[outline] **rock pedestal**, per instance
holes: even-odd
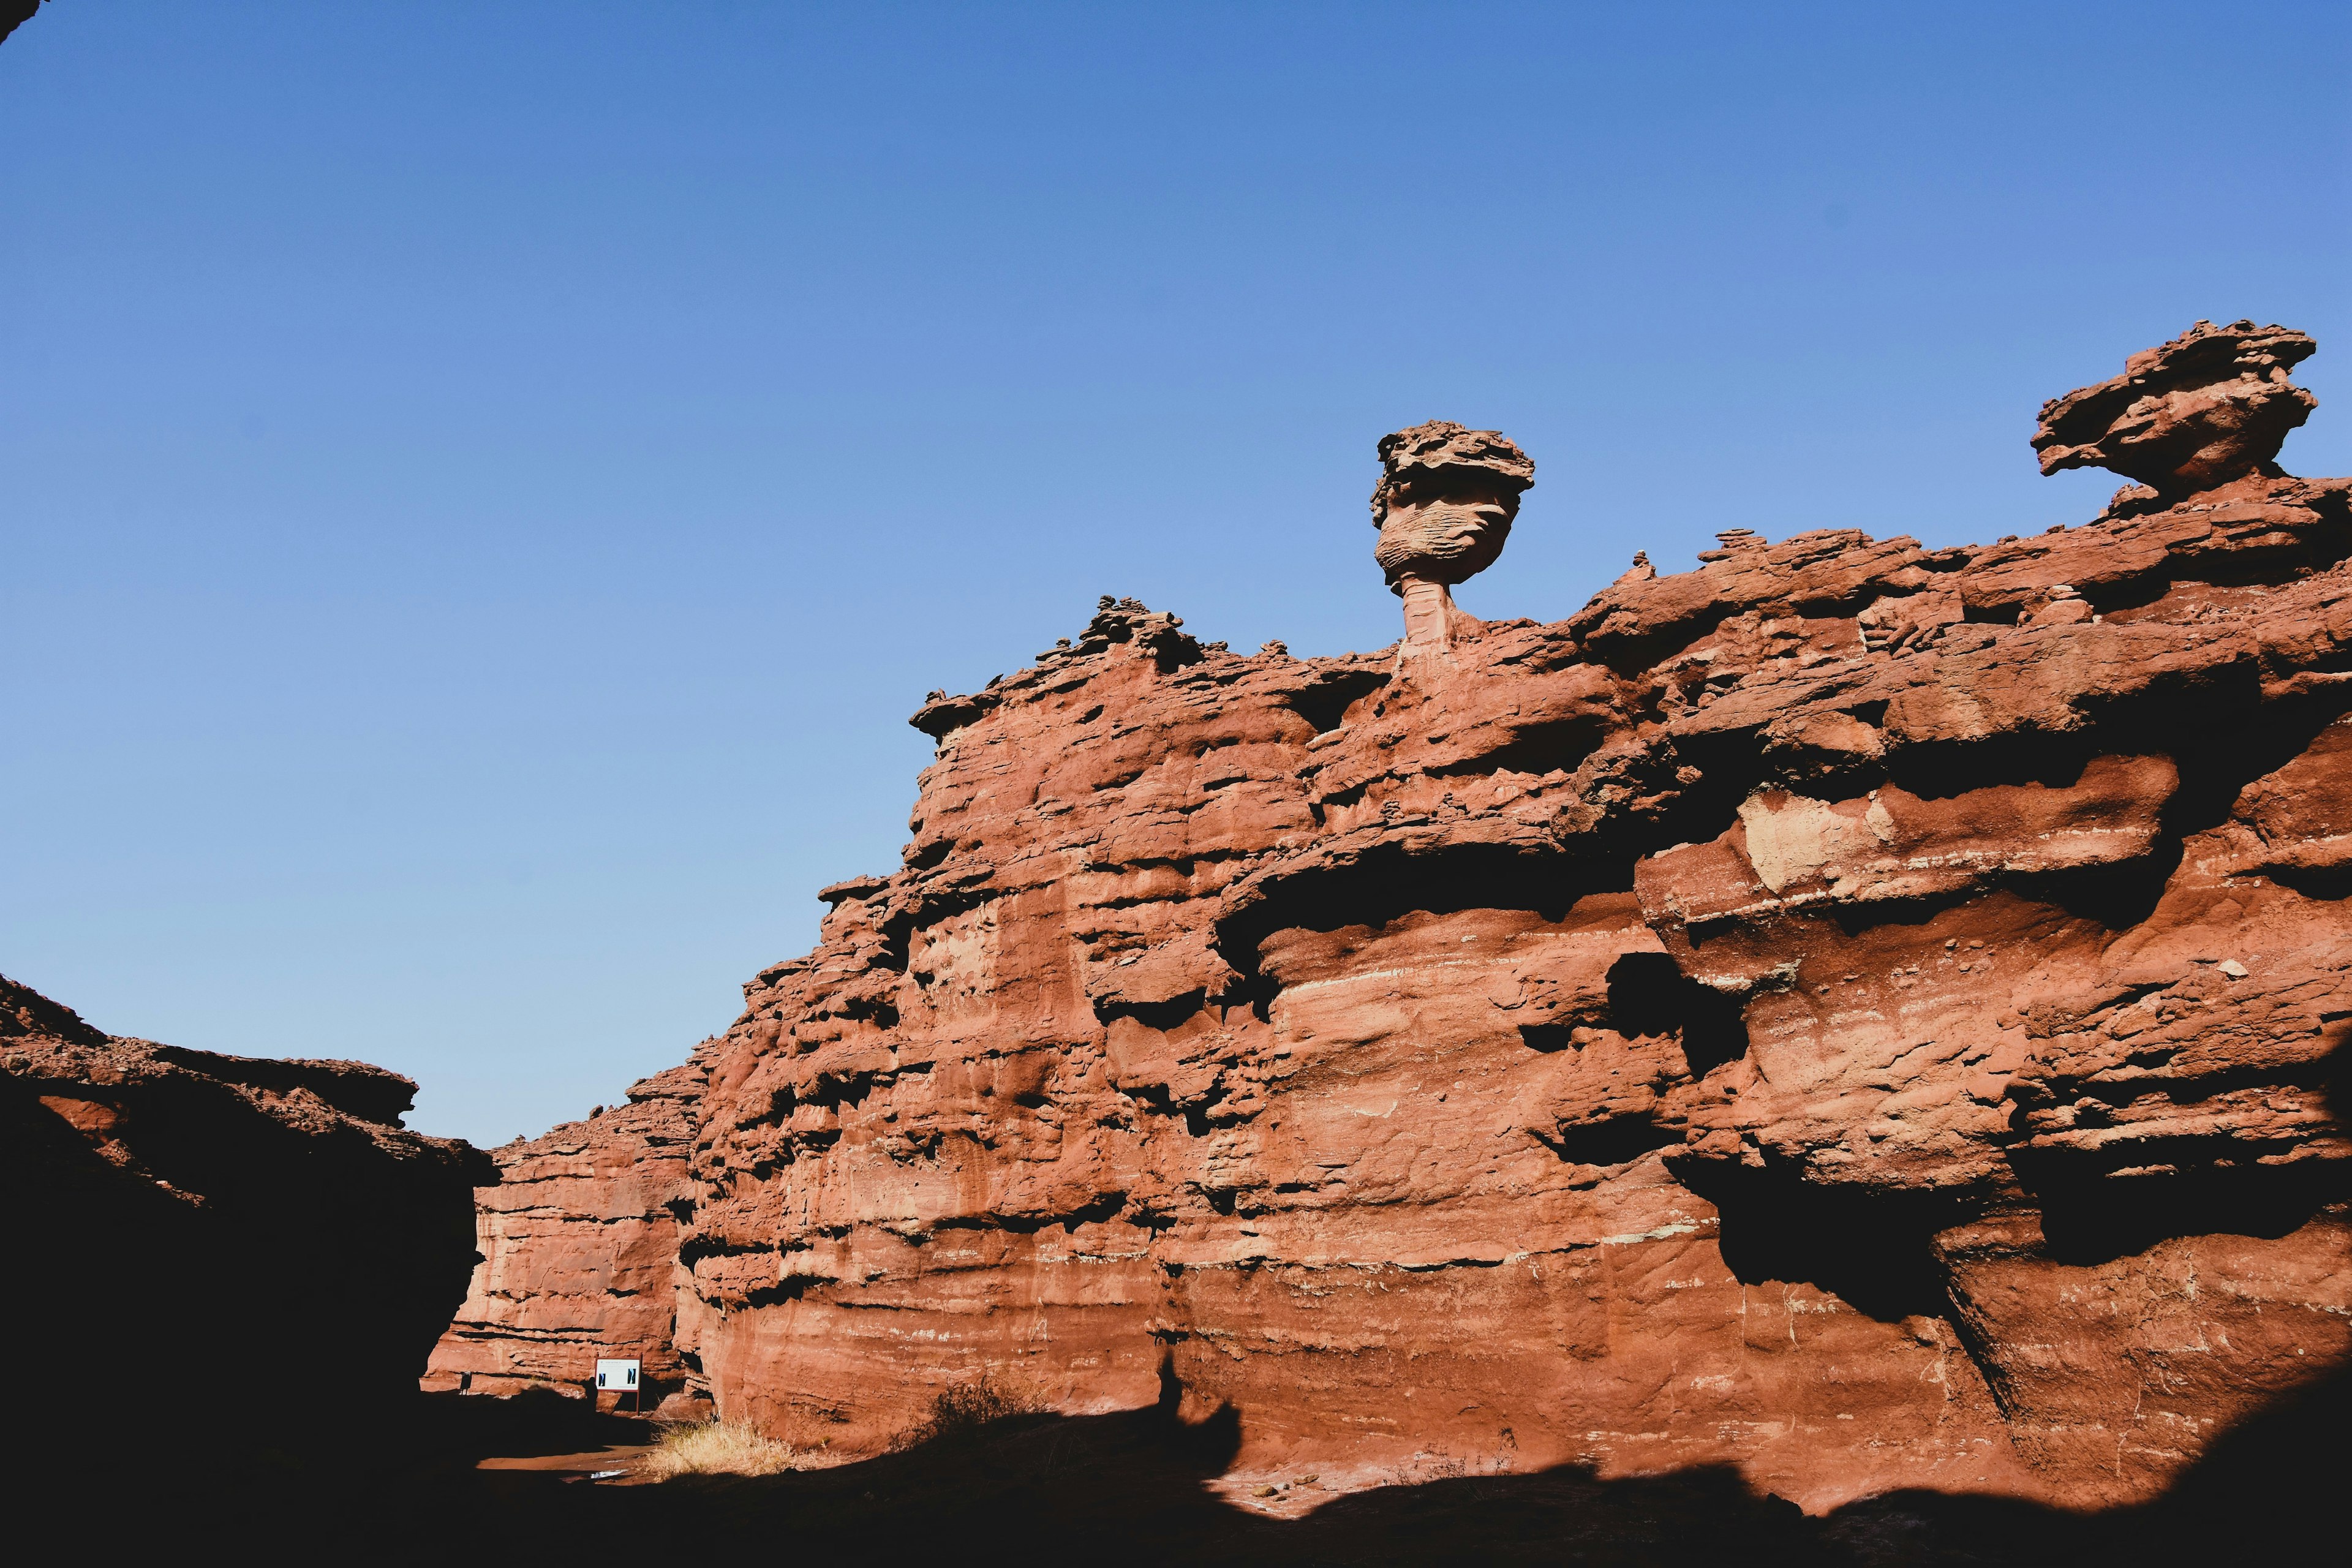
[[[1383,437],[1377,446],[1383,471],[1370,501],[1374,524],[1381,533],[1374,554],[1391,586],[1403,601],[1406,632],[1399,657],[1450,648],[1456,615],[1449,588],[1493,563],[1506,543],[1522,494],[1532,483],[1534,465],[1517,447],[1494,431],[1471,431],[1450,422],[1435,421]]]
[[[1399,583],[1405,626],[1404,644],[1407,650],[1451,647],[1450,622],[1456,610],[1446,584],[1410,575]]]
[[[2258,441],[2125,470],[2156,478],[2084,525],[1954,549],[1826,529],[1770,542],[1734,527],[1692,572],[1636,567],[1562,621],[1449,622],[1443,591],[1492,560],[1533,466],[1498,437],[1436,424],[1384,439],[1380,561],[1407,602],[1411,648],[1444,631],[1446,679],[1423,681],[1389,657],[1237,656],[1127,600],[983,693],[930,700],[913,721],[935,741],[898,868],[833,889],[817,948],[755,976],[737,1023],[699,1051],[676,1335],[726,1414],[836,1457],[880,1451],[949,1389],[981,1381],[1069,1414],[1150,1406],[1171,1376],[1189,1415],[1239,1412],[1233,1479],[1312,1472],[1330,1489],[1572,1464],[1606,1478],[1715,1467],[1811,1510],[1905,1489],[2009,1494],[2084,1509],[2148,1499],[2196,1471],[2220,1436],[2352,1363],[2342,1068],[2352,1021],[2352,480],[2290,479]],[[2239,328],[2211,398],[2176,375],[2166,418],[2296,399],[2236,367],[2256,339]],[[539,1225],[498,1233],[517,1250],[588,1244],[594,1229]],[[2052,415],[2070,462],[2105,438]],[[635,1209],[583,1186],[561,1199],[584,1215]],[[554,1265],[518,1255],[501,1278],[554,1277]]]
[[[2046,403],[2032,443],[2045,474],[2077,467],[2101,467],[2126,475],[2161,497],[2176,499],[2215,489],[2256,471],[2277,475],[2273,460],[2287,435],[2309,417],[2318,400],[2288,379],[2291,369],[2317,350],[2315,341],[2305,332],[2242,320],[2221,328],[2201,320],[2178,339],[2129,357],[2124,375]]]

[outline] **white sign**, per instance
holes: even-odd
[[[632,1391],[638,1387],[641,1362],[635,1359],[623,1360],[598,1359],[595,1364],[595,1385],[598,1390]]]

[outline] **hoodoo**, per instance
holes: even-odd
[[[2222,329],[2200,321],[2179,338],[2129,357],[2124,375],[2046,403],[2033,441],[2044,474],[2085,466],[2105,468],[2137,480],[2149,490],[2143,501],[2212,489],[2248,476],[2281,477],[2273,460],[2287,435],[2308,418],[2318,400],[2288,379],[2291,369],[2317,350],[2313,339],[2302,331],[2241,320]]]
[[[1237,1417],[1234,1476],[1315,1470],[1327,1489],[1570,1465],[1605,1478],[1717,1466],[1812,1511],[1910,1488],[2097,1508],[2155,1498],[2195,1470],[2217,1440],[2352,1360],[2342,1064],[2352,1013],[2352,480],[2290,478],[2275,458],[2314,401],[2286,378],[2310,339],[2246,322],[2194,330],[2042,411],[2043,468],[2105,464],[2136,482],[2085,524],[1953,549],[1829,528],[1771,542],[1735,528],[1688,573],[1636,567],[1566,619],[1480,622],[1450,614],[1448,588],[1496,559],[1534,465],[1501,436],[1433,423],[1381,440],[1378,561],[1406,605],[1401,648],[1331,658],[1233,654],[1133,601],[1107,600],[1080,634],[972,697],[935,696],[912,721],[936,742],[898,868],[831,887],[818,947],[754,976],[736,1023],[619,1109],[500,1155],[517,1186],[485,1193],[477,1289],[437,1366],[583,1379],[583,1325],[624,1324],[686,1390],[834,1459],[882,1450],[946,1390],[982,1381],[1065,1414],[1144,1407],[1180,1385],[1184,1412]],[[1444,680],[1412,680],[1405,650],[1444,653]],[[675,1263],[674,1322],[641,1309]]]
[[[1450,589],[1495,563],[1507,542],[1523,494],[1533,483],[1534,464],[1517,447],[1495,431],[1472,431],[1452,422],[1433,421],[1383,437],[1376,446],[1383,471],[1370,500],[1373,521],[1381,535],[1374,552],[1391,587],[1402,599],[1406,631],[1401,653],[1449,647],[1455,614]]]

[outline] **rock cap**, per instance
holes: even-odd
[[[1369,502],[1375,528],[1383,525],[1391,508],[1457,495],[1464,488],[1498,491],[1515,498],[1532,486],[1535,465],[1523,450],[1496,430],[1471,430],[1452,421],[1435,420],[1383,436],[1376,445],[1384,469]]]
[[[1400,592],[1407,578],[1442,584],[1458,584],[1491,564],[1503,549],[1523,492],[1532,486],[1535,465],[1517,446],[1494,430],[1474,430],[1442,419],[1383,436],[1376,446],[1384,468],[1370,501],[1373,522],[1382,535],[1374,553],[1391,586]]]
[[[2287,378],[2292,367],[2316,351],[2315,340],[2297,330],[2240,320],[2221,328],[2201,320],[2175,340],[2129,356],[2123,375],[2045,403],[2032,443],[2044,475],[2076,467],[2105,467],[2171,497],[2200,492],[2270,468],[2286,435],[2305,421],[2318,400]]]

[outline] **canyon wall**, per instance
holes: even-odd
[[[840,1457],[885,1447],[945,1388],[980,1379],[1072,1414],[1149,1405],[1171,1372],[1191,1414],[1238,1411],[1241,1476],[1312,1466],[1333,1487],[1578,1462],[1606,1477],[1717,1464],[1811,1510],[1906,1486],[2110,1505],[2158,1492],[2232,1425],[2352,1355],[2340,1068],[2352,1016],[2352,481],[2291,479],[2273,459],[2313,400],[2286,378],[2311,340],[2248,323],[2205,324],[2042,412],[2044,470],[2095,462],[2137,479],[2087,524],[1952,550],[1828,529],[1770,542],[1732,529],[1693,573],[1660,575],[1645,559],[1564,621],[1475,622],[1444,591],[1498,552],[1533,464],[1494,434],[1428,425],[1382,443],[1381,568],[1405,600],[1411,636],[1380,654],[1239,656],[1129,599],[981,693],[933,697],[911,721],[936,739],[899,870],[829,888],[820,945],[755,977],[737,1024],[694,1056],[690,1154],[608,1114],[500,1156],[509,1173],[547,1172],[547,1213],[485,1208],[486,1280],[650,1280],[656,1208],[677,1223],[675,1355],[724,1412]],[[459,1325],[441,1354],[530,1361],[523,1292]],[[619,1284],[572,1290],[571,1322],[621,1302]]]
[[[184,1442],[215,1466],[241,1449],[352,1444],[396,1422],[413,1403],[427,1354],[461,1297],[474,1257],[473,1188],[496,1177],[489,1162],[467,1145],[402,1129],[416,1087],[410,1079],[356,1061],[249,1059],[108,1036],[29,988],[0,978],[0,1162],[14,1205],[9,1288],[0,1293],[0,1335],[20,1353],[11,1374],[23,1415],[10,1438],[12,1475],[60,1466],[80,1480],[109,1469],[127,1438],[144,1465]]]
[[[679,1223],[696,1192],[689,1169],[701,1072],[692,1062],[632,1085],[623,1104],[490,1152],[499,1179],[478,1194],[478,1262],[462,1306],[431,1356],[424,1385],[428,1391],[510,1394],[536,1385],[584,1393],[599,1357],[639,1359],[644,1384],[639,1403],[687,1391],[688,1372],[674,1349]]]

